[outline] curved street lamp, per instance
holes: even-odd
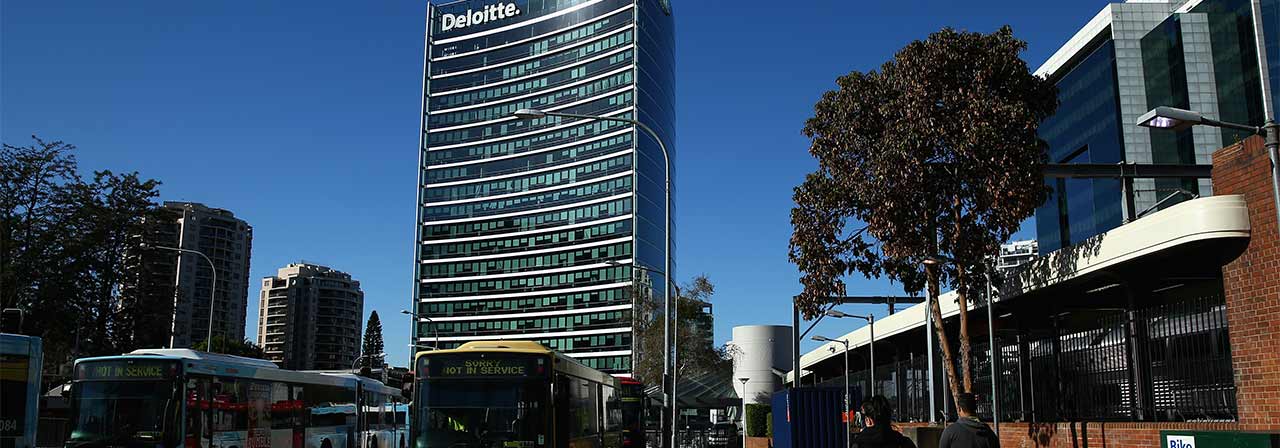
[[[1264,137],[1264,145],[1268,152],[1272,167],[1272,180],[1273,200],[1276,206],[1277,220],[1277,226],[1280,227],[1280,164],[1280,126],[1273,118],[1261,126],[1253,126],[1220,121],[1206,117],[1200,112],[1164,106],[1159,106],[1140,116],[1136,125],[1153,129],[1184,130],[1196,125],[1202,125],[1248,132]]]
[[[529,120],[551,117],[574,118],[588,120],[613,122],[631,124],[645,132],[656,141],[664,157],[665,177],[664,181],[665,203],[664,235],[665,239],[664,274],[671,271],[670,261],[672,257],[671,248],[671,184],[670,179],[671,165],[668,151],[662,139],[653,129],[637,120],[630,118],[543,111],[538,109],[525,108],[517,110],[510,115],[514,117]],[[663,369],[664,392],[663,396],[664,406],[670,406],[672,410],[671,423],[667,429],[671,432],[670,439],[671,447],[675,448],[676,434],[673,428],[675,423],[675,414],[674,397],[668,397],[665,382],[672,368],[672,360],[669,348],[666,354]],[[664,301],[669,307],[671,303],[671,289],[674,283],[669,275],[664,275],[666,282],[664,289]],[[671,340],[671,319],[664,319],[664,342]]]

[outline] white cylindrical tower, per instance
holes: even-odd
[[[791,358],[791,327],[779,325],[748,325],[735,327],[732,331],[733,339],[729,343],[734,361],[733,385],[740,397],[745,397],[748,404],[769,404],[771,394],[782,388],[785,372],[790,368]],[[745,385],[738,379],[749,378]]]

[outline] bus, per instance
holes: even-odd
[[[455,349],[420,352],[415,359],[414,407],[411,428],[414,448],[617,448],[622,446],[623,406],[619,380],[534,342],[524,341],[476,341],[466,343]]]
[[[270,361],[182,349],[145,349],[124,355],[81,359],[75,363],[71,393],[71,433],[65,448],[111,447],[258,448],[399,448],[395,435],[404,432],[404,423],[397,423],[394,410],[403,401],[398,390],[349,374],[331,374],[282,370]]]
[[[0,448],[32,448],[36,446],[35,436],[37,432],[38,418],[37,408],[40,393],[42,358],[42,340],[38,337],[4,333],[0,333]]]
[[[619,377],[620,384],[621,402],[623,425],[623,447],[629,447],[642,448],[646,446],[645,404],[646,398],[644,384],[630,377]]]
[[[408,448],[408,431],[407,418],[408,406],[399,389],[389,387],[374,379],[347,372],[325,371],[317,373],[344,378],[357,382],[364,397],[360,405],[361,427],[359,444],[360,448]],[[348,413],[354,413],[356,408],[354,404],[343,409]]]

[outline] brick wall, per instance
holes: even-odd
[[[1269,159],[1260,137],[1253,137],[1240,144],[1221,149],[1213,154],[1213,182],[1215,195],[1236,194],[1243,195],[1248,207],[1251,225],[1250,245],[1243,254],[1223,268],[1225,296],[1241,430],[1280,431],[1280,349],[1280,275],[1280,239],[1278,235]]]
[[[1165,430],[1228,431],[1240,430],[1240,426],[1234,422],[1137,423],[1129,422],[1062,422],[1060,423],[1001,423],[1000,428],[1001,448],[1041,448],[1045,447],[1066,448],[1155,448],[1161,446],[1160,431]],[[905,434],[912,435],[917,432],[907,429],[924,425],[915,423],[904,423],[897,425]],[[937,446],[933,443],[916,441],[918,446]]]

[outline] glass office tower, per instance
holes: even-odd
[[[1049,143],[1049,163],[1134,164],[1209,164],[1213,152],[1247,137],[1245,133],[1202,126],[1176,132],[1136,126],[1138,116],[1159,105],[1195,110],[1220,120],[1260,125],[1265,117],[1257,38],[1253,24],[1253,0],[1148,0],[1109,4],[1036,71],[1057,85],[1060,104],[1056,113],[1041,124],[1040,134]],[[1171,206],[1194,195],[1212,195],[1210,179],[1135,179],[1128,195],[1119,178],[1049,179],[1045,182],[1052,192],[1048,200],[1036,210],[1037,236],[1041,253],[1048,253],[1098,235],[1150,211]],[[1263,23],[1263,55],[1272,55],[1280,51],[1280,33],[1273,31],[1280,22],[1280,0],[1257,0]],[[1277,57],[1269,56],[1267,85],[1280,85]]]
[[[673,27],[670,5],[664,0],[469,0],[428,6],[415,269],[415,345],[449,348],[474,340],[530,339],[566,353],[595,368],[615,373],[630,372],[633,354],[632,301],[662,298],[664,247],[664,158],[656,142],[633,126],[616,122],[548,117],[530,120],[511,117],[517,109],[532,108],[545,111],[638,119],[656,131],[674,152]]]

